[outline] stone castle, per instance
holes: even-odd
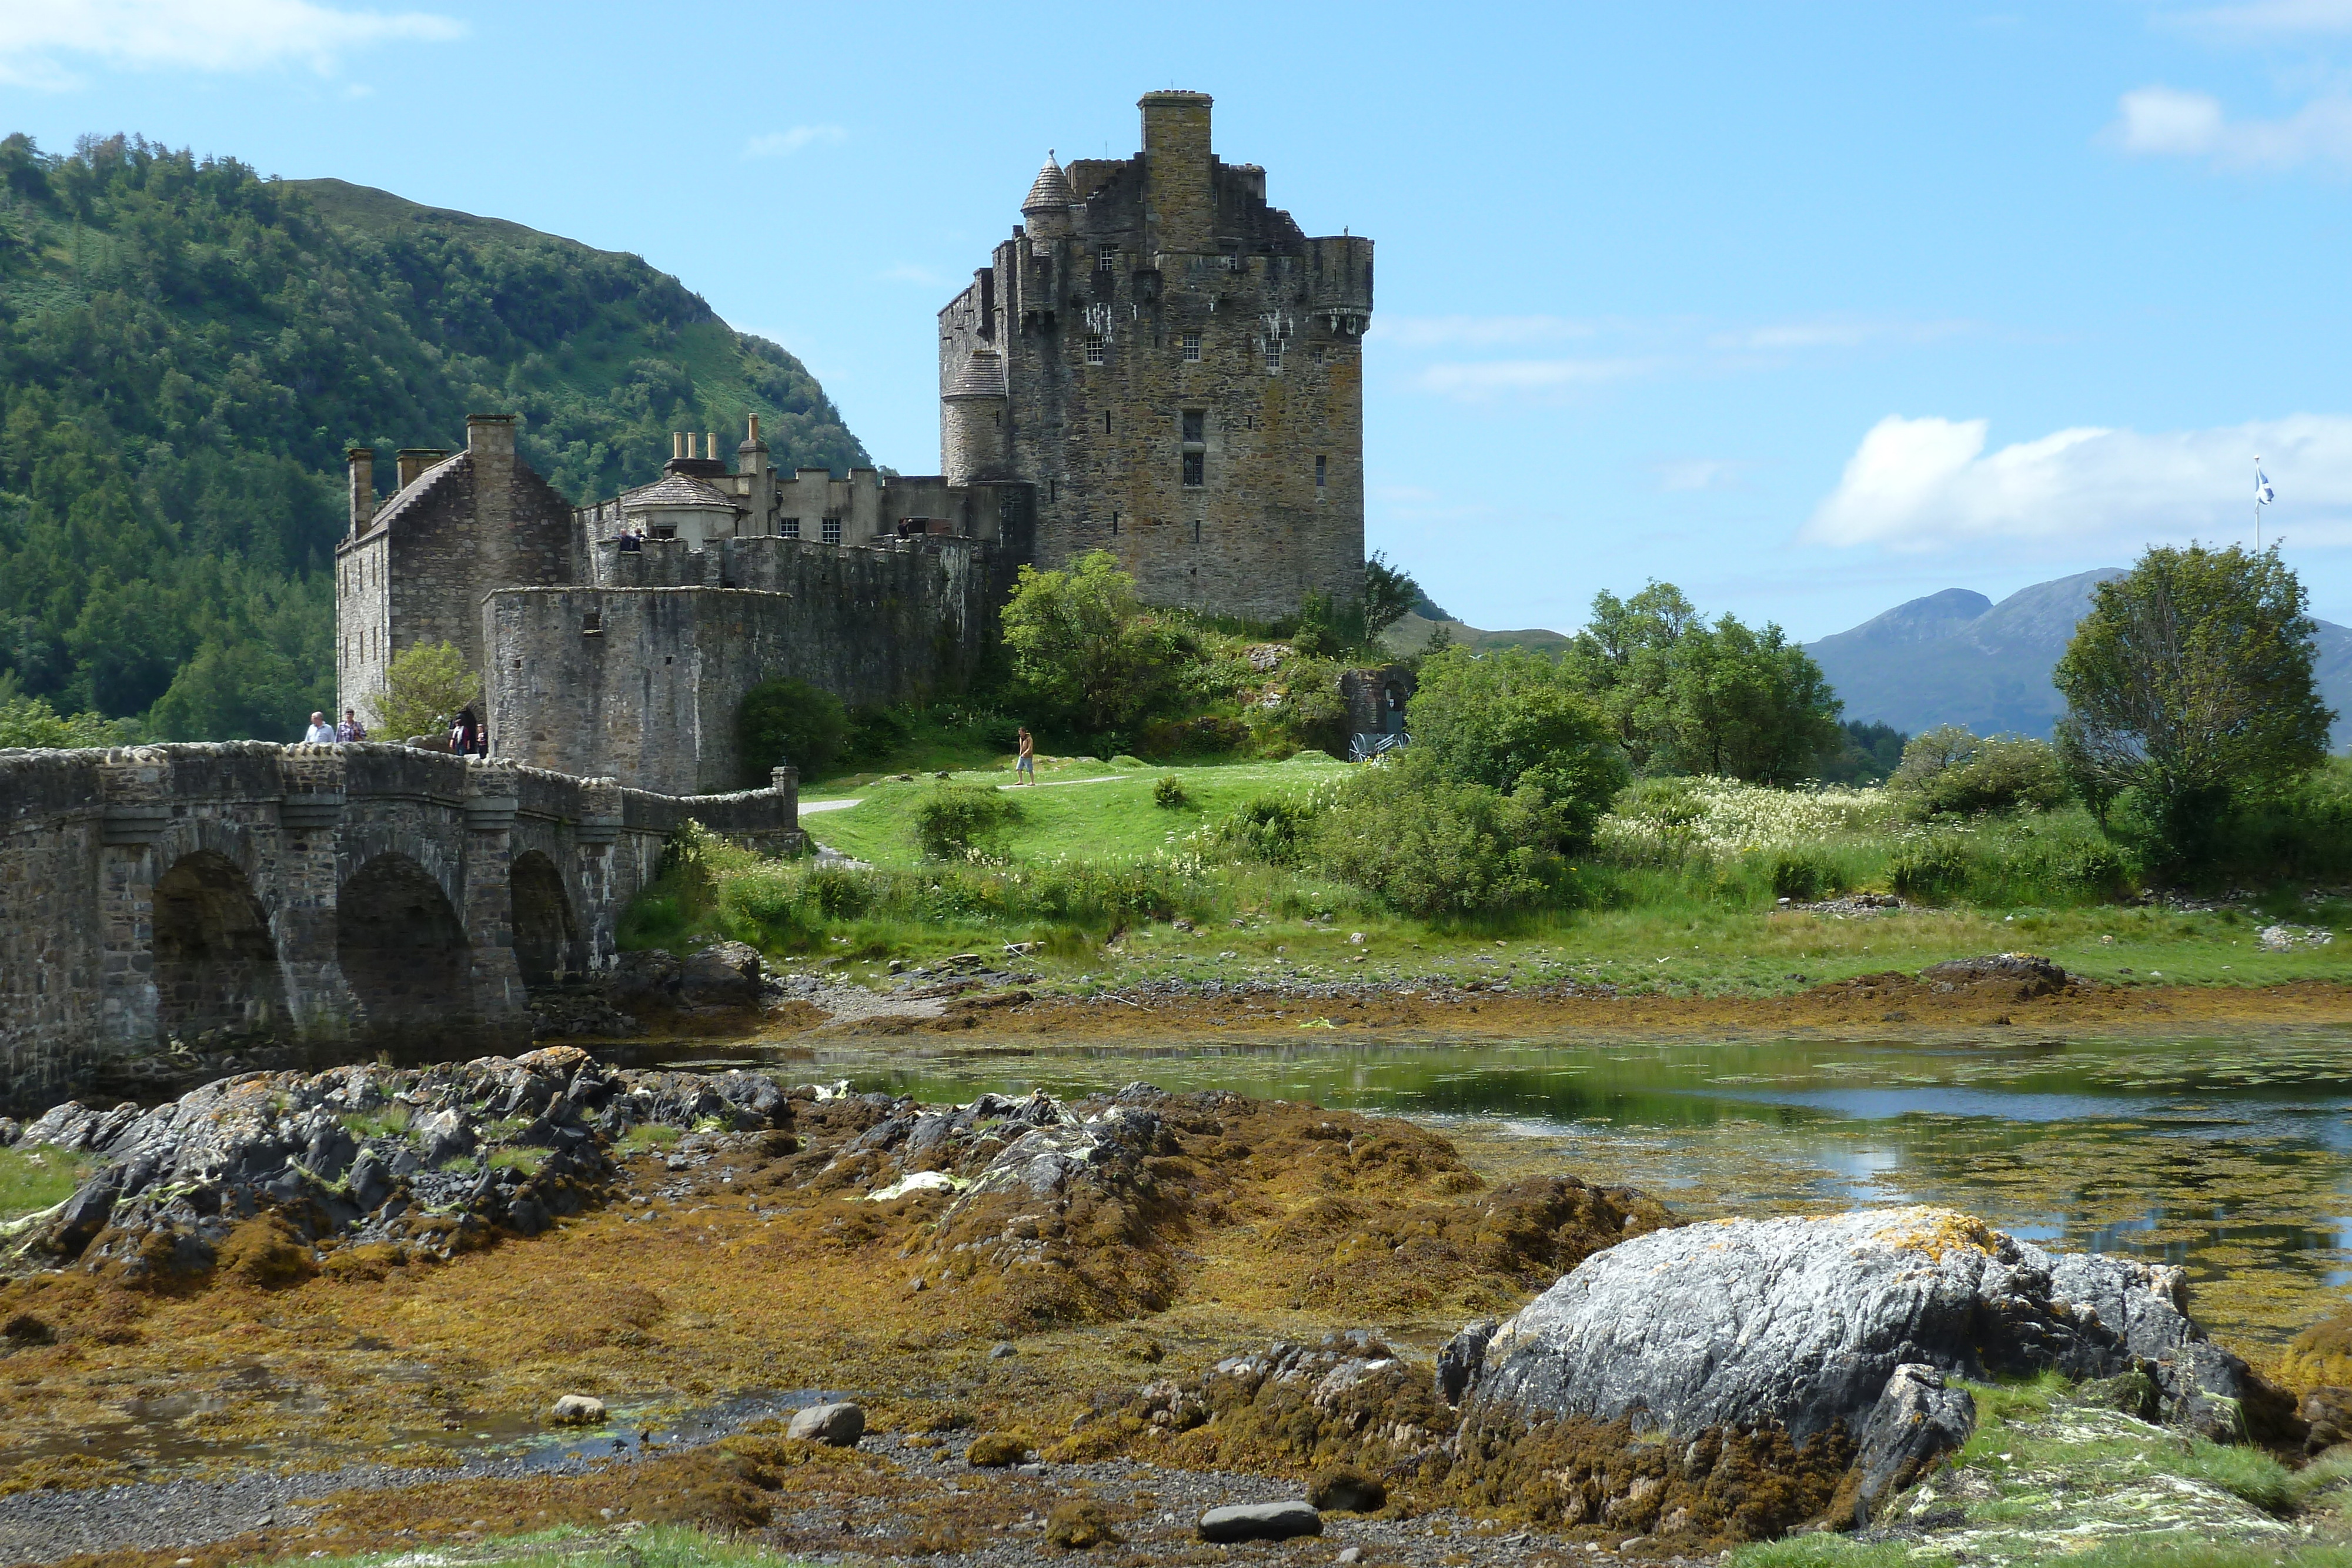
[[[772,469],[755,417],[729,465],[713,434],[679,433],[658,480],[583,507],[556,493],[517,453],[512,415],[471,416],[464,450],[402,449],[392,494],[378,506],[373,449],[350,452],[351,533],[337,550],[339,700],[369,707],[392,657],[416,643],[454,643],[481,676],[492,752],[520,764],[677,796],[730,790],[745,783],[734,715],[751,686],[779,676],[803,679],[860,706],[956,691],[978,670],[1019,566],[1057,567],[1091,549],[1113,552],[1150,602],[1262,621],[1295,613],[1309,593],[1352,601],[1362,580],[1361,340],[1371,308],[1371,241],[1310,237],[1265,199],[1265,171],[1213,157],[1207,95],[1169,91],[1142,98],[1143,151],[1126,161],[1046,162],[1023,204],[1024,221],[940,317],[941,475]]]

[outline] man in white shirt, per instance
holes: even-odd
[[[305,742],[311,744],[332,744],[336,737],[333,728],[328,725],[322,712],[314,711],[310,717],[310,725],[305,737]]]

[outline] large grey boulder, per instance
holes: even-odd
[[[794,1415],[788,1426],[788,1437],[843,1448],[855,1447],[865,1431],[865,1416],[861,1406],[848,1402],[834,1402],[803,1408]]]
[[[1196,1527],[1201,1540],[1211,1542],[1234,1542],[1256,1540],[1276,1540],[1320,1534],[1323,1528],[1318,1511],[1305,1500],[1289,1500],[1261,1504],[1228,1505],[1210,1509],[1201,1515]]]
[[[679,976],[683,999],[692,1007],[752,1007],[760,1001],[762,967],[760,954],[747,944],[730,941],[718,943],[692,953],[684,960]]]

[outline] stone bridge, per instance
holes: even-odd
[[[797,844],[797,776],[778,768],[769,790],[673,798],[478,758],[376,744],[283,746],[257,743],[164,745],[110,750],[0,752],[0,1110],[25,1111],[115,1078],[158,1054],[295,1045],[346,1054],[384,1047],[455,1055],[523,1045],[531,1031],[525,990],[610,967],[621,910],[656,875],[665,839],[689,820],[730,839],[782,849]]]

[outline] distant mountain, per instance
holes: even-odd
[[[1942,723],[1962,724],[1979,734],[2011,732],[2048,738],[2065,706],[2050,678],[2098,583],[2123,575],[2121,569],[2101,569],[2024,588],[1996,604],[1981,593],[1955,588],[1906,602],[1846,632],[1806,645],[1845,704],[1846,720],[1885,723],[1912,735]],[[2352,629],[2320,621],[2317,634],[2319,682],[2324,698],[2339,713],[2334,744],[2352,738]]]
[[[1570,637],[1550,630],[1485,631],[1445,617],[1432,618],[1419,606],[1398,621],[1381,638],[1382,644],[1392,655],[1402,656],[1421,652],[1427,645],[1433,633],[1443,627],[1455,644],[1476,653],[1507,647],[1521,647],[1538,652],[1554,653],[1569,644]]]

